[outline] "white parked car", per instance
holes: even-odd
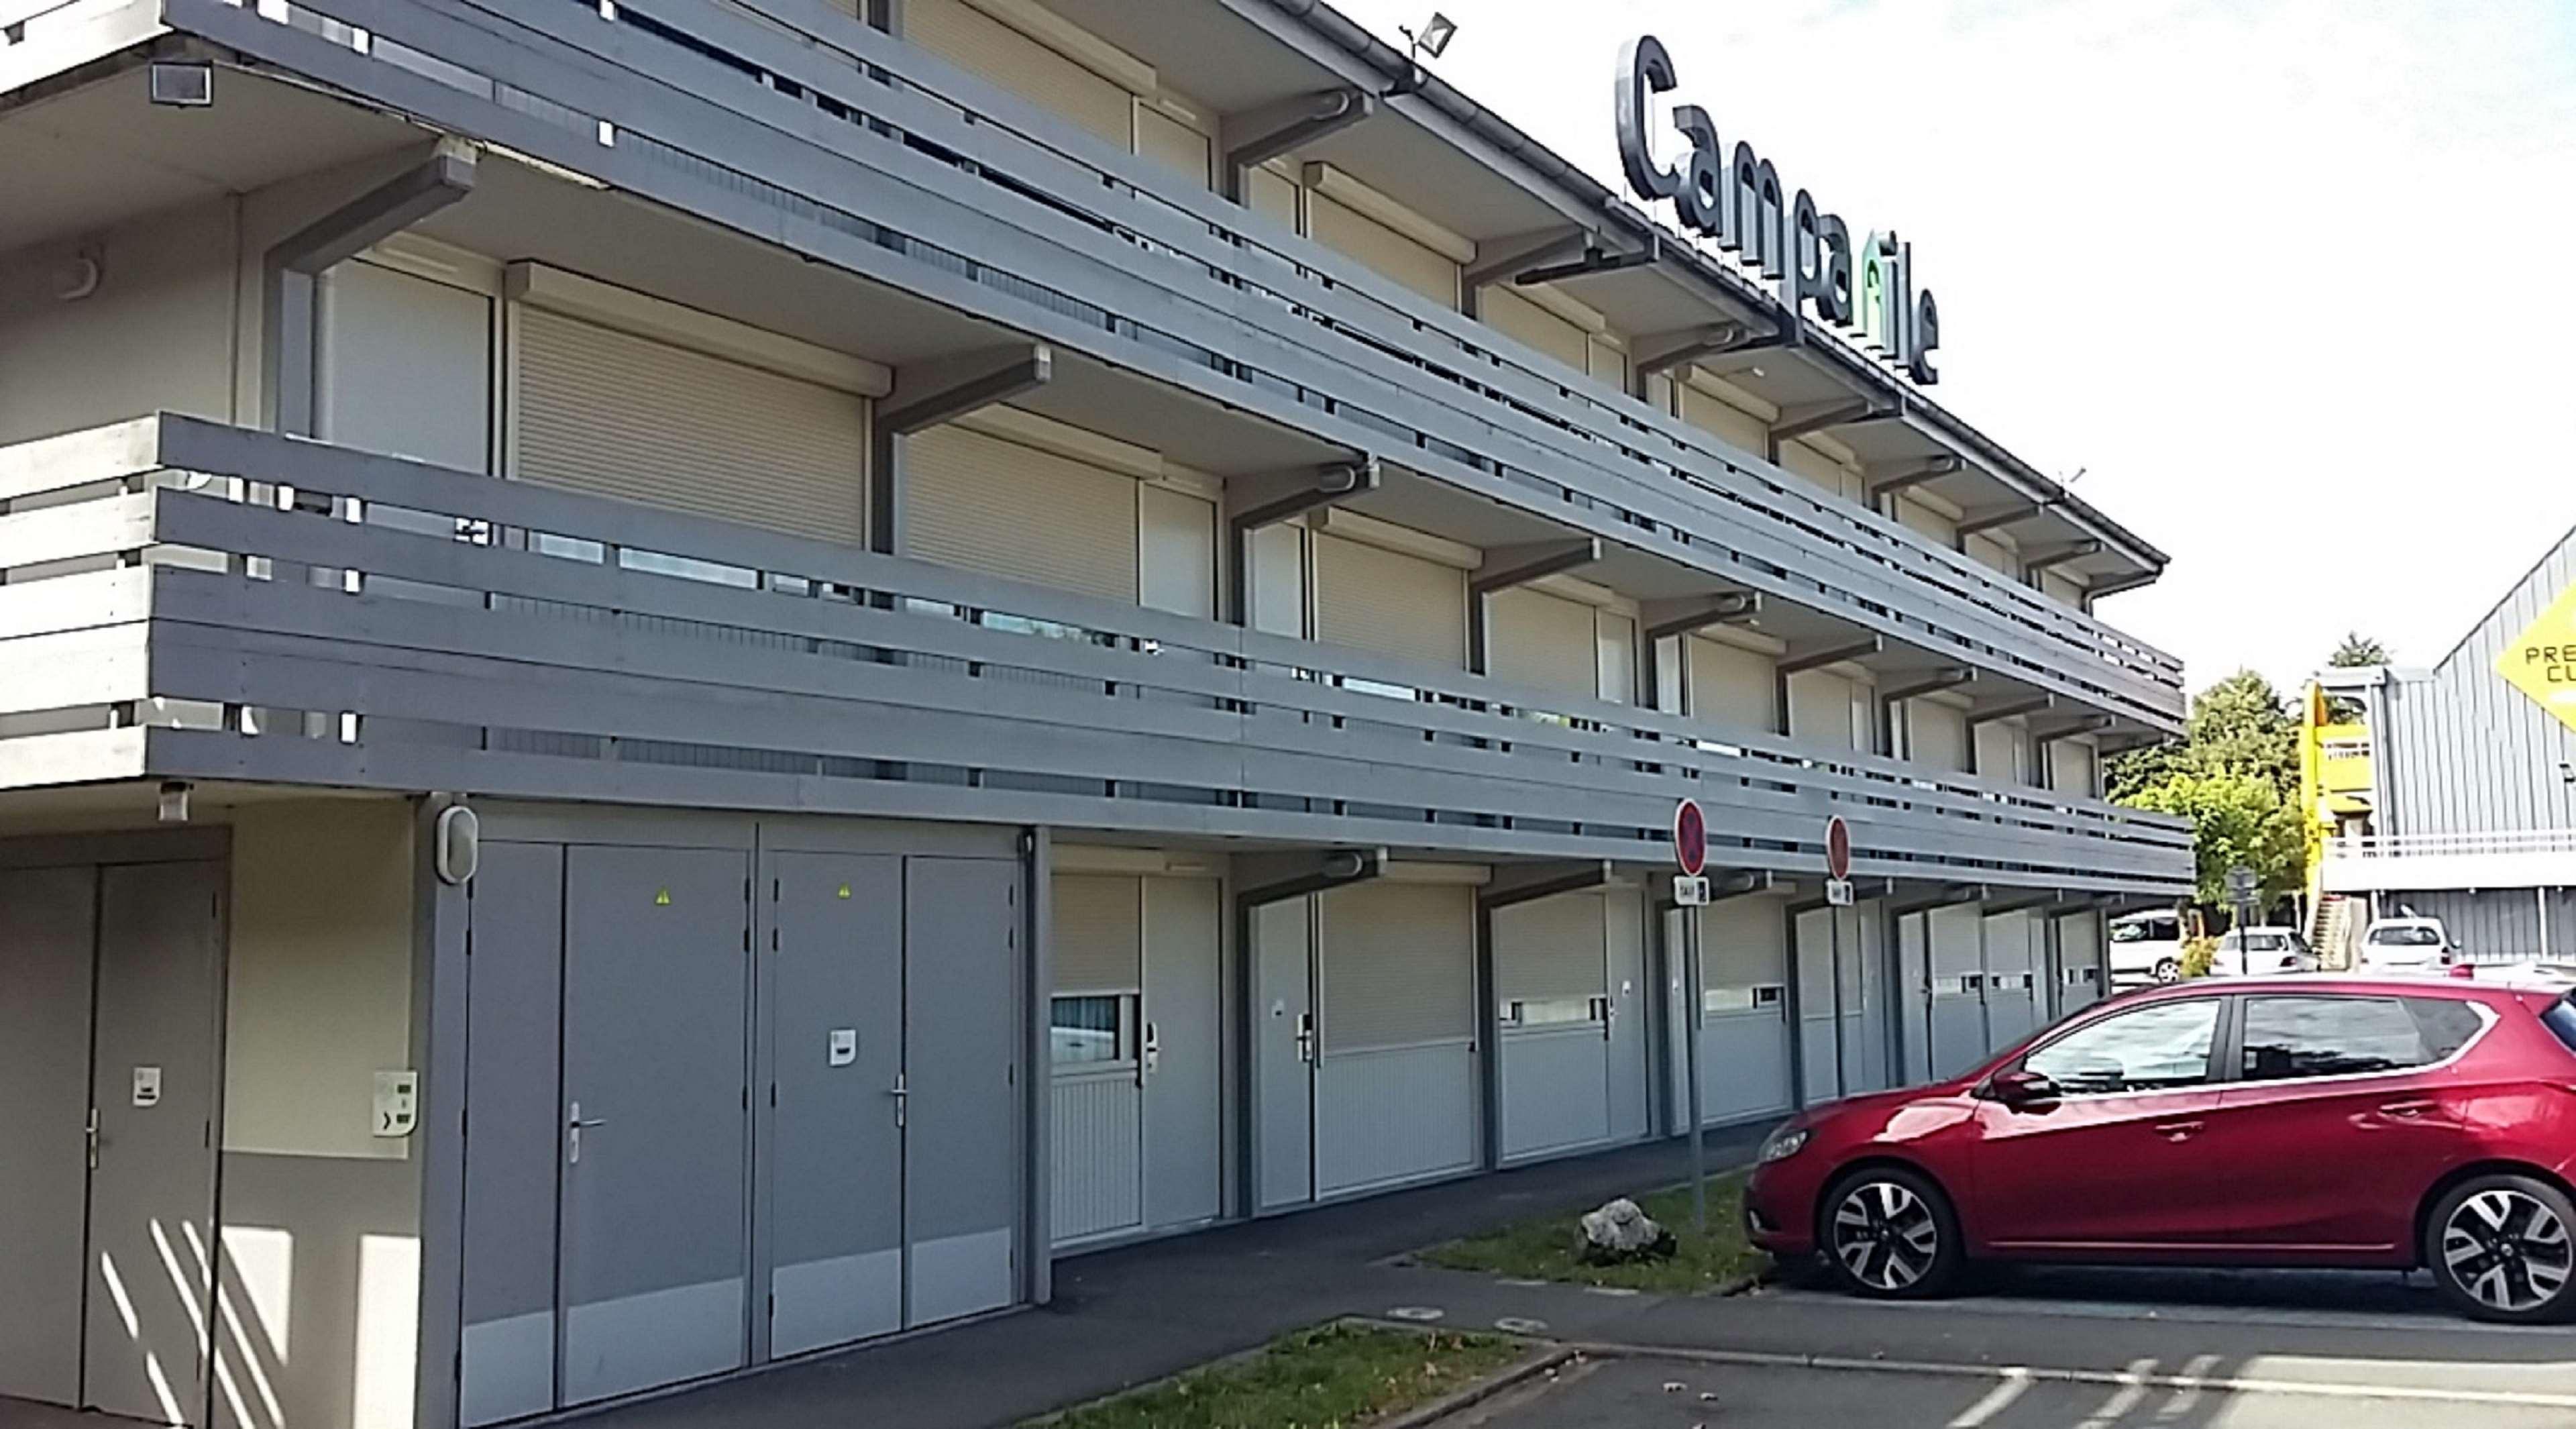
[[[2221,937],[2214,952],[2211,972],[2221,976],[2261,976],[2316,972],[2317,960],[2296,929],[2277,927],[2256,927],[2231,930]]]
[[[2440,919],[2423,917],[2399,917],[2374,920],[2363,935],[2359,956],[2360,971],[2443,971],[2458,960],[2458,952]]]
[[[2184,932],[2181,914],[2172,910],[2152,910],[2122,916],[2111,921],[2109,933],[2109,970],[2114,987],[2127,987],[2153,983],[2171,983],[2180,980]]]
[[[2498,983],[2541,991],[2576,992],[2576,963],[2562,961],[2534,960],[2525,962],[2477,967],[2474,974],[2477,981]]]

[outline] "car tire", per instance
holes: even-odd
[[[1903,1166],[1865,1167],[1836,1181],[1820,1203],[1816,1240],[1821,1259],[1836,1282],[1852,1293],[1872,1298],[1919,1299],[1941,1296],[1956,1283],[1967,1259],[1958,1220],[1949,1197],[1931,1178]]]
[[[2458,1311],[2476,1319],[2508,1324],[2554,1324],[2576,1318],[2576,1204],[2556,1186],[2533,1177],[2502,1173],[2474,1177],[2452,1188],[2436,1202],[2425,1222],[2422,1257],[2443,1297]]]
[[[2178,959],[2167,957],[2159,960],[2154,966],[2152,974],[2153,980],[2157,985],[2169,985],[2181,981],[2181,965]]]

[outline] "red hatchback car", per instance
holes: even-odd
[[[2193,983],[2129,994],[2088,1008],[1966,1075],[1929,1087],[1851,1098],[1805,1111],[1770,1136],[1747,1191],[1746,1214],[1755,1243],[1783,1258],[1818,1254],[1849,1289],[1876,1297],[1940,1294],[1969,1260],[2429,1269],[2446,1298],[2476,1318],[2527,1323],[2576,1317],[2576,1202],[2576,1004],[2559,994],[2457,981],[2302,976]]]

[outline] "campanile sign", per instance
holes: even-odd
[[[1706,109],[1685,103],[1669,110],[1670,126],[1689,142],[1687,154],[1668,166],[1655,156],[1653,98],[1677,88],[1675,67],[1662,42],[1649,34],[1629,42],[1622,53],[1614,111],[1623,172],[1632,191],[1649,203],[1670,199],[1682,226],[1711,239],[1778,286],[1779,300],[1793,317],[1805,311],[1838,328],[1924,386],[1939,380],[1931,355],[1939,347],[1939,315],[1932,293],[1914,289],[1910,246],[1891,233],[1870,233],[1856,249],[1848,226],[1838,214],[1820,211],[1807,189],[1788,190],[1774,165],[1739,138],[1728,151]]]

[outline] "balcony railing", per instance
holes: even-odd
[[[2190,832],[2180,820],[1885,760],[1730,734],[1652,711],[1540,694],[1455,670],[1281,637],[697,517],[170,416],[0,451],[0,572],[0,733],[0,786],[121,777],[218,778],[730,807],[815,809],[1437,850],[1470,855],[1662,860],[1672,800],[1692,794],[1708,808],[1718,863],[1801,872],[1821,868],[1824,816],[1850,820],[1861,875],[2170,895],[2189,884]]]
[[[2335,837],[2327,841],[2327,856],[2332,859],[2377,859],[2418,857],[2462,857],[2534,854],[2576,854],[2576,829],[2558,829],[2455,832]]]
[[[1421,471],[1465,490],[1706,571],[1715,577],[2165,728],[2182,712],[2180,664],[2170,656],[1585,377],[1130,154],[1115,151],[1023,100],[811,0],[746,0],[734,7],[651,0],[609,7],[440,0],[348,0],[238,7],[221,0],[161,0],[168,23],[451,129],[756,233],[849,270]]]
[[[2325,841],[2320,884],[2329,891],[2537,888],[2576,886],[2576,829],[2457,831],[2335,837]]]

